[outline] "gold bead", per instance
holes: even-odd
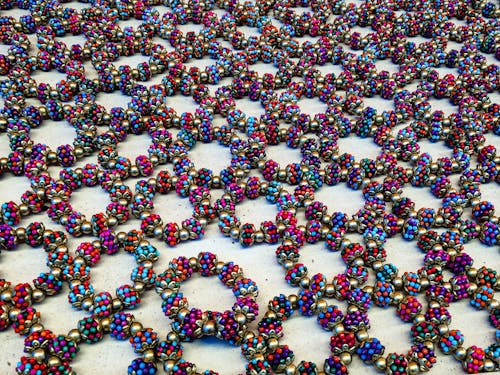
[[[143,327],[142,323],[138,322],[139,321],[134,321],[130,326],[130,332],[131,336],[135,336],[137,333],[143,329]]]
[[[189,266],[195,270],[195,272],[198,268],[198,259],[196,257],[193,257],[189,258]]]
[[[359,309],[356,305],[349,305],[347,309],[347,313],[351,314],[354,313],[355,313],[360,310]]]
[[[421,323],[425,321],[426,319],[424,315],[422,314],[417,314],[414,318],[414,323]]]
[[[180,339],[177,333],[176,333],[172,331],[168,333],[166,339],[167,337],[167,341],[170,342],[179,341]]]
[[[300,287],[304,289],[308,289],[311,281],[309,277],[305,276],[300,281]]]
[[[373,286],[369,285],[365,285],[363,288],[363,290],[364,292],[370,294],[368,295],[373,295],[374,290]]]
[[[48,366],[51,367],[56,367],[60,365],[61,364],[61,360],[57,357],[53,356],[51,356],[47,361]]]
[[[179,239],[182,241],[186,241],[188,240],[190,236],[188,231],[185,229],[183,228],[179,230]]]
[[[279,340],[273,337],[267,341],[267,346],[270,351],[273,352],[277,349],[279,345]]]
[[[366,330],[362,329],[357,332],[356,331],[356,336],[357,340],[361,342],[364,341],[368,340],[369,336],[368,332]]]
[[[243,341],[247,341],[251,340],[255,338],[255,333],[252,331],[248,330],[247,332],[246,330],[242,336],[243,337]]]
[[[155,359],[155,354],[154,350],[146,350],[142,355],[142,356],[146,362],[153,362]]]
[[[166,374],[172,374],[174,367],[175,366],[177,361],[175,360],[168,360],[163,363],[163,368]]]
[[[467,276],[470,280],[471,279],[475,280],[477,276],[478,270],[474,267],[472,267],[467,270]]]
[[[340,355],[340,359],[343,364],[347,366],[348,365],[352,362],[352,355],[348,352],[342,352]]]
[[[326,300],[322,299],[321,299],[316,302],[316,310],[319,312],[326,310],[328,306],[328,302]]]
[[[214,334],[216,330],[216,326],[214,321],[213,320],[209,320],[204,324],[203,325],[202,330],[205,335],[212,335]]]
[[[400,289],[402,289],[403,285],[403,281],[401,277],[396,277],[395,279],[394,277],[393,283],[394,287],[399,290]]]
[[[438,328],[437,326],[440,335],[443,335],[449,332],[449,326],[445,324],[440,324],[439,326],[438,324]]]
[[[374,366],[377,370],[381,371],[385,371],[385,370],[387,366],[386,360],[384,357],[380,357],[374,362]]]
[[[287,366],[284,373],[286,374],[284,375],[295,375],[296,371],[296,366],[292,364],[291,364]]]
[[[500,307],[500,301],[496,299],[492,299],[488,306],[488,311],[492,312],[491,311]]]
[[[495,371],[496,367],[495,362],[488,358],[486,358],[484,362],[483,370],[487,372],[490,372]]]
[[[35,323],[37,324],[33,324],[30,328],[30,333],[36,332],[40,332],[40,331],[44,330],[44,326],[40,323]]]
[[[116,298],[115,297],[112,301],[112,304],[113,310],[118,311],[122,309],[123,305],[120,299]]]
[[[333,330],[334,333],[337,334],[344,333],[345,331],[345,329],[344,325],[340,323],[340,324],[335,325],[334,329]]]
[[[419,373],[419,366],[414,362],[409,362],[407,366],[407,371],[408,375],[415,375]]]
[[[32,295],[33,301],[37,303],[42,302],[45,298],[45,293],[41,290],[37,288],[34,288],[32,291]]]
[[[111,323],[111,319],[108,317],[101,319],[101,321],[100,322],[104,332],[107,333],[109,333],[111,330],[110,325]]]
[[[76,343],[79,343],[81,340],[81,335],[78,329],[73,329],[69,331],[67,336]]]
[[[469,295],[473,293],[478,289],[478,285],[476,283],[472,282],[471,281],[468,288],[467,289],[467,293],[468,291]]]
[[[454,358],[458,360],[458,361],[462,361],[466,356],[466,349],[463,347],[458,347],[453,353]]]
[[[271,319],[277,318],[277,314],[273,311],[272,310],[268,310],[265,314],[265,317],[268,318],[273,318]]]
[[[33,351],[32,355],[35,359],[37,362],[41,362],[45,360],[46,354],[45,355],[45,350],[41,348],[38,348]]]
[[[28,205],[24,203],[20,203],[19,206],[20,213],[22,216],[26,216],[30,214],[30,210]],[[20,229],[24,229],[22,228],[17,228]]]

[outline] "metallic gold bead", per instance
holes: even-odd
[[[16,321],[19,314],[21,314],[21,310],[17,308],[11,308],[9,311],[9,319],[12,321]]]
[[[433,351],[435,350],[435,346],[433,342],[426,340],[428,341],[424,341],[423,344],[428,350],[432,350]]]
[[[75,147],[74,150],[74,154],[77,159],[80,159],[84,157],[85,155],[85,150],[81,147]]]
[[[345,328],[343,324],[338,324],[334,326],[333,332],[336,334],[344,333],[345,332]]]
[[[304,289],[308,289],[310,285],[311,280],[310,279],[307,275],[300,280],[300,287]]]
[[[159,239],[163,239],[163,231],[161,227],[156,227],[155,229],[154,227],[153,234],[154,238]]]
[[[423,289],[427,289],[430,285],[430,283],[429,279],[425,277],[421,277],[420,279],[420,283]]]
[[[86,221],[82,223],[81,226],[82,233],[86,234],[90,234],[92,231],[92,227],[90,223],[91,222]]]
[[[107,223],[109,227],[114,227],[116,226],[118,222],[116,218],[112,216],[109,216],[107,219]]]
[[[47,160],[48,164],[55,164],[57,161],[57,154],[53,151],[49,151],[47,155]]]
[[[440,335],[443,335],[449,332],[449,326],[445,324],[440,324],[439,326],[438,324],[438,328],[437,326]]]
[[[55,278],[59,279],[61,278],[62,270],[60,268],[56,267],[52,267],[51,269],[51,273],[53,274]]]
[[[111,322],[111,319],[108,317],[104,317],[106,318],[101,319],[101,325],[105,333],[109,333],[111,330],[110,326]]]
[[[352,243],[350,239],[346,238],[343,238],[341,242],[341,248],[346,248],[348,246]]]
[[[355,313],[360,310],[359,309],[356,305],[349,305],[347,309],[347,313],[351,314],[354,313]]]
[[[54,356],[50,356],[47,361],[47,365],[50,367],[56,367],[60,365],[61,364],[61,360],[58,357]]]
[[[172,374],[176,365],[177,360],[168,360],[163,363],[163,368],[166,374]]]
[[[407,374],[410,375],[415,375],[419,373],[420,372],[418,364],[414,362],[409,362],[407,366]]]
[[[147,362],[151,362],[155,361],[155,354],[154,350],[150,350],[152,349],[148,350],[147,350],[143,353],[142,354],[143,359]]]
[[[453,353],[454,358],[458,360],[459,361],[461,361],[465,359],[467,352],[465,348],[463,347],[458,347]]]
[[[264,242],[265,237],[263,232],[260,230],[259,230],[255,232],[254,237],[256,243],[260,243]]]
[[[471,281],[468,288],[467,289],[467,293],[468,291],[469,295],[473,293],[478,289],[478,285],[476,283],[472,282]]]
[[[133,286],[134,290],[140,294],[144,292],[145,288],[145,284],[139,281],[135,281]]]
[[[206,218],[205,217],[201,217],[199,218],[198,219],[198,220],[200,224],[203,228],[207,228],[206,227],[208,224],[208,222]]]
[[[179,230],[179,239],[182,241],[187,241],[190,237],[189,232],[185,229],[183,228]]]
[[[203,324],[202,330],[205,335],[212,335],[214,334],[216,330],[216,326],[214,321],[213,320],[209,320]]]
[[[172,331],[168,333],[166,338],[168,342],[170,342],[179,341],[180,339],[177,333]]]
[[[496,370],[496,364],[491,359],[487,358],[486,358],[484,362],[484,365],[483,370],[487,372],[491,372]]]
[[[87,298],[82,301],[81,306],[83,310],[90,310],[93,306],[93,300],[91,298]]]
[[[433,300],[431,301],[429,301],[428,306],[429,309],[433,309],[441,307],[440,306],[440,305],[437,301]]]
[[[295,375],[296,373],[296,366],[292,364],[291,364],[287,366],[284,372],[285,374],[286,375]]]
[[[240,234],[240,230],[239,227],[234,227],[236,228],[231,228],[230,232],[230,236],[231,238],[236,240],[239,239]]]
[[[340,355],[340,359],[343,364],[347,366],[348,365],[352,362],[352,357],[351,353],[347,352],[342,352]]]
[[[15,229],[15,234],[16,238],[19,243],[24,242],[26,238],[26,232],[25,228],[21,227]]]
[[[291,304],[293,308],[296,308],[298,300],[298,296],[294,294],[292,294],[288,296],[288,299]]]
[[[32,353],[33,359],[34,357],[37,362],[41,362],[45,360],[46,354],[44,349],[42,348],[36,348]]]
[[[385,358],[384,357],[380,357],[374,362],[374,366],[377,370],[381,371],[385,371],[386,367],[387,367],[387,363]]]
[[[24,216],[26,216],[30,214],[30,210],[28,205],[24,203],[20,203],[18,207],[21,215]]]
[[[196,257],[192,257],[190,258],[189,259],[189,266],[195,270],[197,270],[199,266],[198,262],[198,258]]]
[[[133,177],[138,177],[140,173],[139,169],[136,165],[132,165],[130,168],[130,175]]]
[[[30,333],[36,332],[40,332],[40,331],[44,330],[44,326],[40,323],[35,323],[37,324],[33,324],[30,328]]]
[[[123,305],[120,299],[116,298],[115,297],[112,301],[112,304],[113,310],[118,311],[120,311],[123,307]]]
[[[363,329],[356,331],[356,337],[358,341],[363,342],[361,341],[366,341],[369,337],[369,336],[368,332],[364,329]]]
[[[500,301],[496,299],[492,299],[489,304],[488,307],[488,311],[491,311],[500,307]]]
[[[243,326],[244,325],[247,323],[247,318],[245,314],[241,313],[236,313],[234,317],[237,323]]]
[[[268,318],[277,318],[277,314],[273,311],[272,310],[268,310],[265,314],[265,317]]]
[[[221,180],[220,176],[213,176],[212,181],[212,187],[217,188],[219,188],[221,184]]]
[[[277,349],[279,345],[279,340],[273,337],[267,341],[267,346],[271,352],[273,352]]]
[[[245,331],[243,335],[243,341],[248,341],[253,339],[254,337],[255,339],[255,333],[253,331],[249,330],[247,331]]]
[[[69,285],[70,289],[72,289],[76,287],[77,286],[82,284],[82,281],[78,279],[73,279],[69,281]]]
[[[277,178],[279,181],[283,181],[287,178],[286,177],[287,174],[285,169],[281,169],[278,171]]]
[[[183,320],[189,312],[189,310],[188,309],[184,307],[185,308],[179,309],[179,311],[177,313],[177,317],[179,320]]]
[[[422,314],[417,314],[414,318],[413,322],[416,323],[421,323],[425,321],[426,319],[424,315]]]
[[[478,270],[474,267],[470,267],[467,271],[467,276],[469,279],[470,280],[475,280],[477,276]]]
[[[32,291],[32,295],[33,301],[37,303],[42,302],[45,298],[45,293],[41,290],[37,288],[34,288]]]
[[[142,323],[138,322],[139,321],[134,321],[130,326],[130,332],[131,336],[135,336],[137,333],[143,329],[143,327]]]
[[[326,310],[328,306],[328,302],[326,300],[322,299],[321,299],[316,302],[316,309],[318,312]]]

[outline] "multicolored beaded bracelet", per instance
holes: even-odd
[[[190,341],[205,336],[213,336],[235,345],[239,344],[248,324],[254,320],[258,314],[258,306],[255,300],[258,294],[258,288],[253,281],[243,276],[242,268],[232,262],[225,263],[219,262],[215,253],[203,252],[195,258],[178,257],[170,262],[168,269],[157,276],[155,283],[156,290],[163,300],[162,308],[166,316],[173,320],[172,328],[183,341]],[[189,309],[188,301],[179,290],[182,282],[189,280],[194,272],[198,272],[203,277],[217,276],[225,286],[231,288],[237,300],[231,310],[226,310],[222,312],[212,311],[205,311],[195,308]]]

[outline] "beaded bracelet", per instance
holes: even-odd
[[[280,345],[280,340],[283,335],[282,328],[283,322],[290,318],[296,309],[300,311],[300,297],[293,295],[287,297],[281,295],[276,297],[269,302],[269,309],[258,324],[258,328],[256,333],[249,334],[241,344],[242,353],[249,362],[247,366],[247,373],[264,373],[268,374],[285,372],[287,374],[315,374],[321,371],[328,374],[348,374],[347,368],[340,358],[334,353],[325,360],[322,371],[315,363],[307,361],[302,361],[296,365],[293,364],[295,356],[292,350],[286,345]]]
[[[162,308],[166,316],[173,320],[172,328],[183,341],[190,341],[205,336],[211,335],[235,345],[239,344],[248,324],[253,321],[258,313],[258,306],[255,300],[258,294],[258,288],[252,280],[244,277],[241,268],[232,262],[224,263],[218,261],[215,254],[208,252],[202,252],[195,258],[180,257],[171,261],[168,269],[157,276],[155,283],[156,290],[163,300]],[[236,301],[231,310],[225,310],[224,312],[204,311],[194,308],[189,309],[188,300],[179,292],[181,283],[189,279],[195,271],[206,277],[217,275],[224,285],[232,289]]]

